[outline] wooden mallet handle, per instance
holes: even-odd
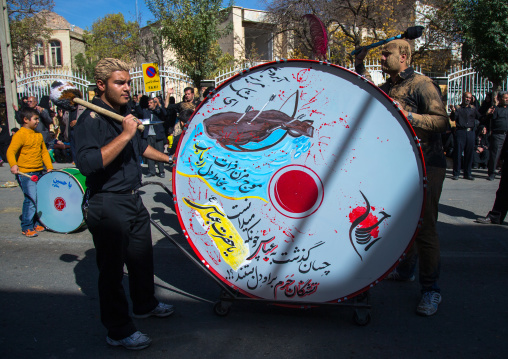
[[[21,172],[18,171],[18,175],[19,174],[26,177],[31,179],[31,181],[36,182],[38,181],[38,176],[34,175],[31,176],[25,173]]]
[[[79,104],[96,112],[102,115],[108,116],[109,117],[121,123],[123,122],[124,117],[120,115],[93,104],[76,97],[72,101],[77,104]],[[138,130],[143,131],[144,131],[144,127],[142,124],[138,125]]]

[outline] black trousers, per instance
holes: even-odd
[[[474,152],[473,166],[476,166],[483,165],[487,166],[489,158],[489,151],[488,149],[484,149],[481,153]]]
[[[499,187],[496,193],[496,198],[493,207],[492,212],[499,215],[500,223],[502,224],[507,215],[508,209],[508,159],[505,159],[503,163],[502,170],[501,178],[500,182]]]
[[[148,136],[147,140],[148,144],[158,151],[163,153],[164,151],[164,141],[162,140],[156,140],[156,136]],[[151,159],[147,159],[149,171],[150,174],[155,175],[156,173],[155,164],[157,163],[158,170],[160,174],[164,173],[164,163],[162,162],[157,162]]]
[[[496,173],[495,170],[502,150],[503,144],[505,140],[506,134],[492,134],[490,137],[490,144],[489,148],[490,152],[490,157],[488,163],[488,174],[489,176]]]
[[[461,171],[461,166],[462,152],[464,152],[464,177],[468,177],[471,176],[471,172],[473,160],[473,156],[475,141],[475,135],[474,131],[468,131],[465,129],[456,129],[454,136],[454,145],[455,145],[453,153],[453,176],[459,176]]]
[[[135,332],[136,328],[129,314],[129,306],[122,283],[125,263],[129,274],[129,286],[134,314],[144,314],[152,310],[157,306],[158,302],[154,295],[153,253],[149,215],[138,194],[97,193],[89,199],[89,208],[86,222],[92,235],[96,251],[96,258],[99,271],[99,278],[98,282],[101,317],[101,321],[108,331],[108,335],[111,339],[118,340],[129,336]]]
[[[9,144],[4,143],[0,143],[0,156],[3,161],[7,163],[8,162],[6,156],[6,152],[9,146]]]

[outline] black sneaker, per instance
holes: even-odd
[[[458,180],[459,178],[459,176],[452,176],[451,179],[454,180]]]
[[[141,331],[137,331],[130,336],[120,340],[114,340],[108,337],[106,339],[107,343],[112,346],[122,346],[127,349],[132,350],[139,350],[147,348],[151,343],[151,339],[147,335],[140,332]]]
[[[147,178],[153,177],[156,175],[149,173],[144,176]]]
[[[159,173],[157,176],[161,178],[165,178],[165,173]]]

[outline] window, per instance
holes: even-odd
[[[50,47],[51,61],[52,66],[62,66],[61,45],[60,41],[56,40],[52,40],[50,43]]]
[[[34,65],[37,66],[43,66],[45,65],[44,56],[44,50],[42,42],[40,42],[36,44],[36,48],[34,52]]]

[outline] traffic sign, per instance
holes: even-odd
[[[147,64],[142,64],[143,76],[145,88],[146,93],[152,92],[161,91],[161,86],[159,72],[158,63],[145,63]]]

